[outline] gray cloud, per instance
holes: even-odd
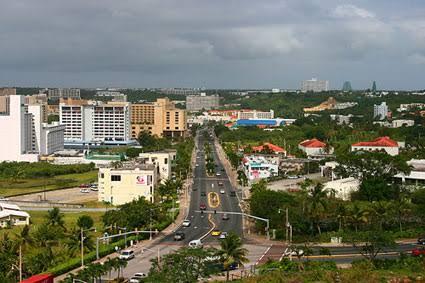
[[[313,76],[329,79],[336,88],[345,80],[359,81],[359,88],[368,86],[371,80],[382,81],[381,85],[390,88],[424,88],[423,81],[410,74],[425,64],[425,23],[419,11],[425,11],[422,1],[411,0],[409,5],[404,6],[395,0],[364,1],[310,0],[263,1],[243,0],[196,1],[148,0],[106,1],[17,0],[0,2],[0,84],[71,85],[94,86],[115,84],[122,86],[173,86],[240,87],[298,87],[301,80]],[[399,68],[407,78],[388,77],[388,67]],[[345,73],[334,71],[342,68]]]

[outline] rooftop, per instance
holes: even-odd
[[[399,147],[398,143],[387,136],[383,136],[385,137],[379,137],[372,141],[362,142],[360,142],[352,144],[352,146],[356,146],[375,147]]]
[[[326,143],[322,142],[319,140],[315,138],[314,139],[306,140],[302,141],[299,145],[307,148],[322,148],[326,147]]]
[[[260,152],[262,151],[266,148],[268,148],[272,151],[278,153],[284,153],[285,151],[284,149],[276,145],[269,143],[263,143],[263,145],[256,146],[252,147],[253,151],[256,151]]]

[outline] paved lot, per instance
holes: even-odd
[[[8,198],[13,201],[13,200],[22,201],[39,201],[45,199],[52,202],[69,203],[81,203],[90,201],[97,200],[98,192],[89,190],[89,193],[81,193],[79,188],[69,188],[71,189],[66,189],[46,192],[42,193],[34,193],[21,196],[12,197]]]

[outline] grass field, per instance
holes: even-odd
[[[84,173],[62,175],[46,178],[21,179],[16,181],[8,180],[0,180],[0,196],[9,196],[17,194],[35,192],[45,190],[50,190],[77,186],[84,183],[89,183],[97,181],[97,170]]]
[[[65,226],[68,230],[75,226],[78,218],[83,215],[88,215],[92,217],[94,221],[94,227],[96,227],[98,232],[93,234],[100,237],[103,226],[103,223],[101,219],[103,212],[62,212],[64,221],[65,222]],[[46,219],[47,211],[28,211],[31,217],[30,220],[30,226],[32,232],[37,226],[42,224]],[[9,229],[0,229],[0,235],[1,237],[5,232],[12,236],[19,233],[23,226],[16,226]]]

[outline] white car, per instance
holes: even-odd
[[[182,224],[183,227],[189,227],[191,224],[190,220],[186,219],[185,219]]]
[[[194,165],[197,167],[200,165],[198,164]]]
[[[221,174],[220,173],[216,173],[216,176],[221,176]]]
[[[221,194],[225,194],[225,190],[223,189],[221,189],[220,192]]]
[[[121,251],[121,252],[119,256],[119,259],[129,260],[134,258],[135,256],[134,251],[132,250],[125,250]]]
[[[228,233],[226,232],[222,232],[219,237],[221,239],[225,239],[227,237]]]
[[[297,179],[300,178],[296,175],[290,175],[286,178],[291,179]]]
[[[80,188],[80,193],[90,193],[90,190],[85,188],[81,189]]]
[[[136,273],[130,278],[129,283],[139,283],[143,281],[141,280],[145,278],[148,276],[144,273]]]
[[[190,249],[191,248],[203,248],[203,244],[199,238],[198,240],[194,240],[190,241],[188,245]]]
[[[283,254],[283,256],[287,257],[288,256],[301,256],[305,253],[304,252],[302,249],[298,249],[293,247],[288,247],[290,248],[286,248]]]

